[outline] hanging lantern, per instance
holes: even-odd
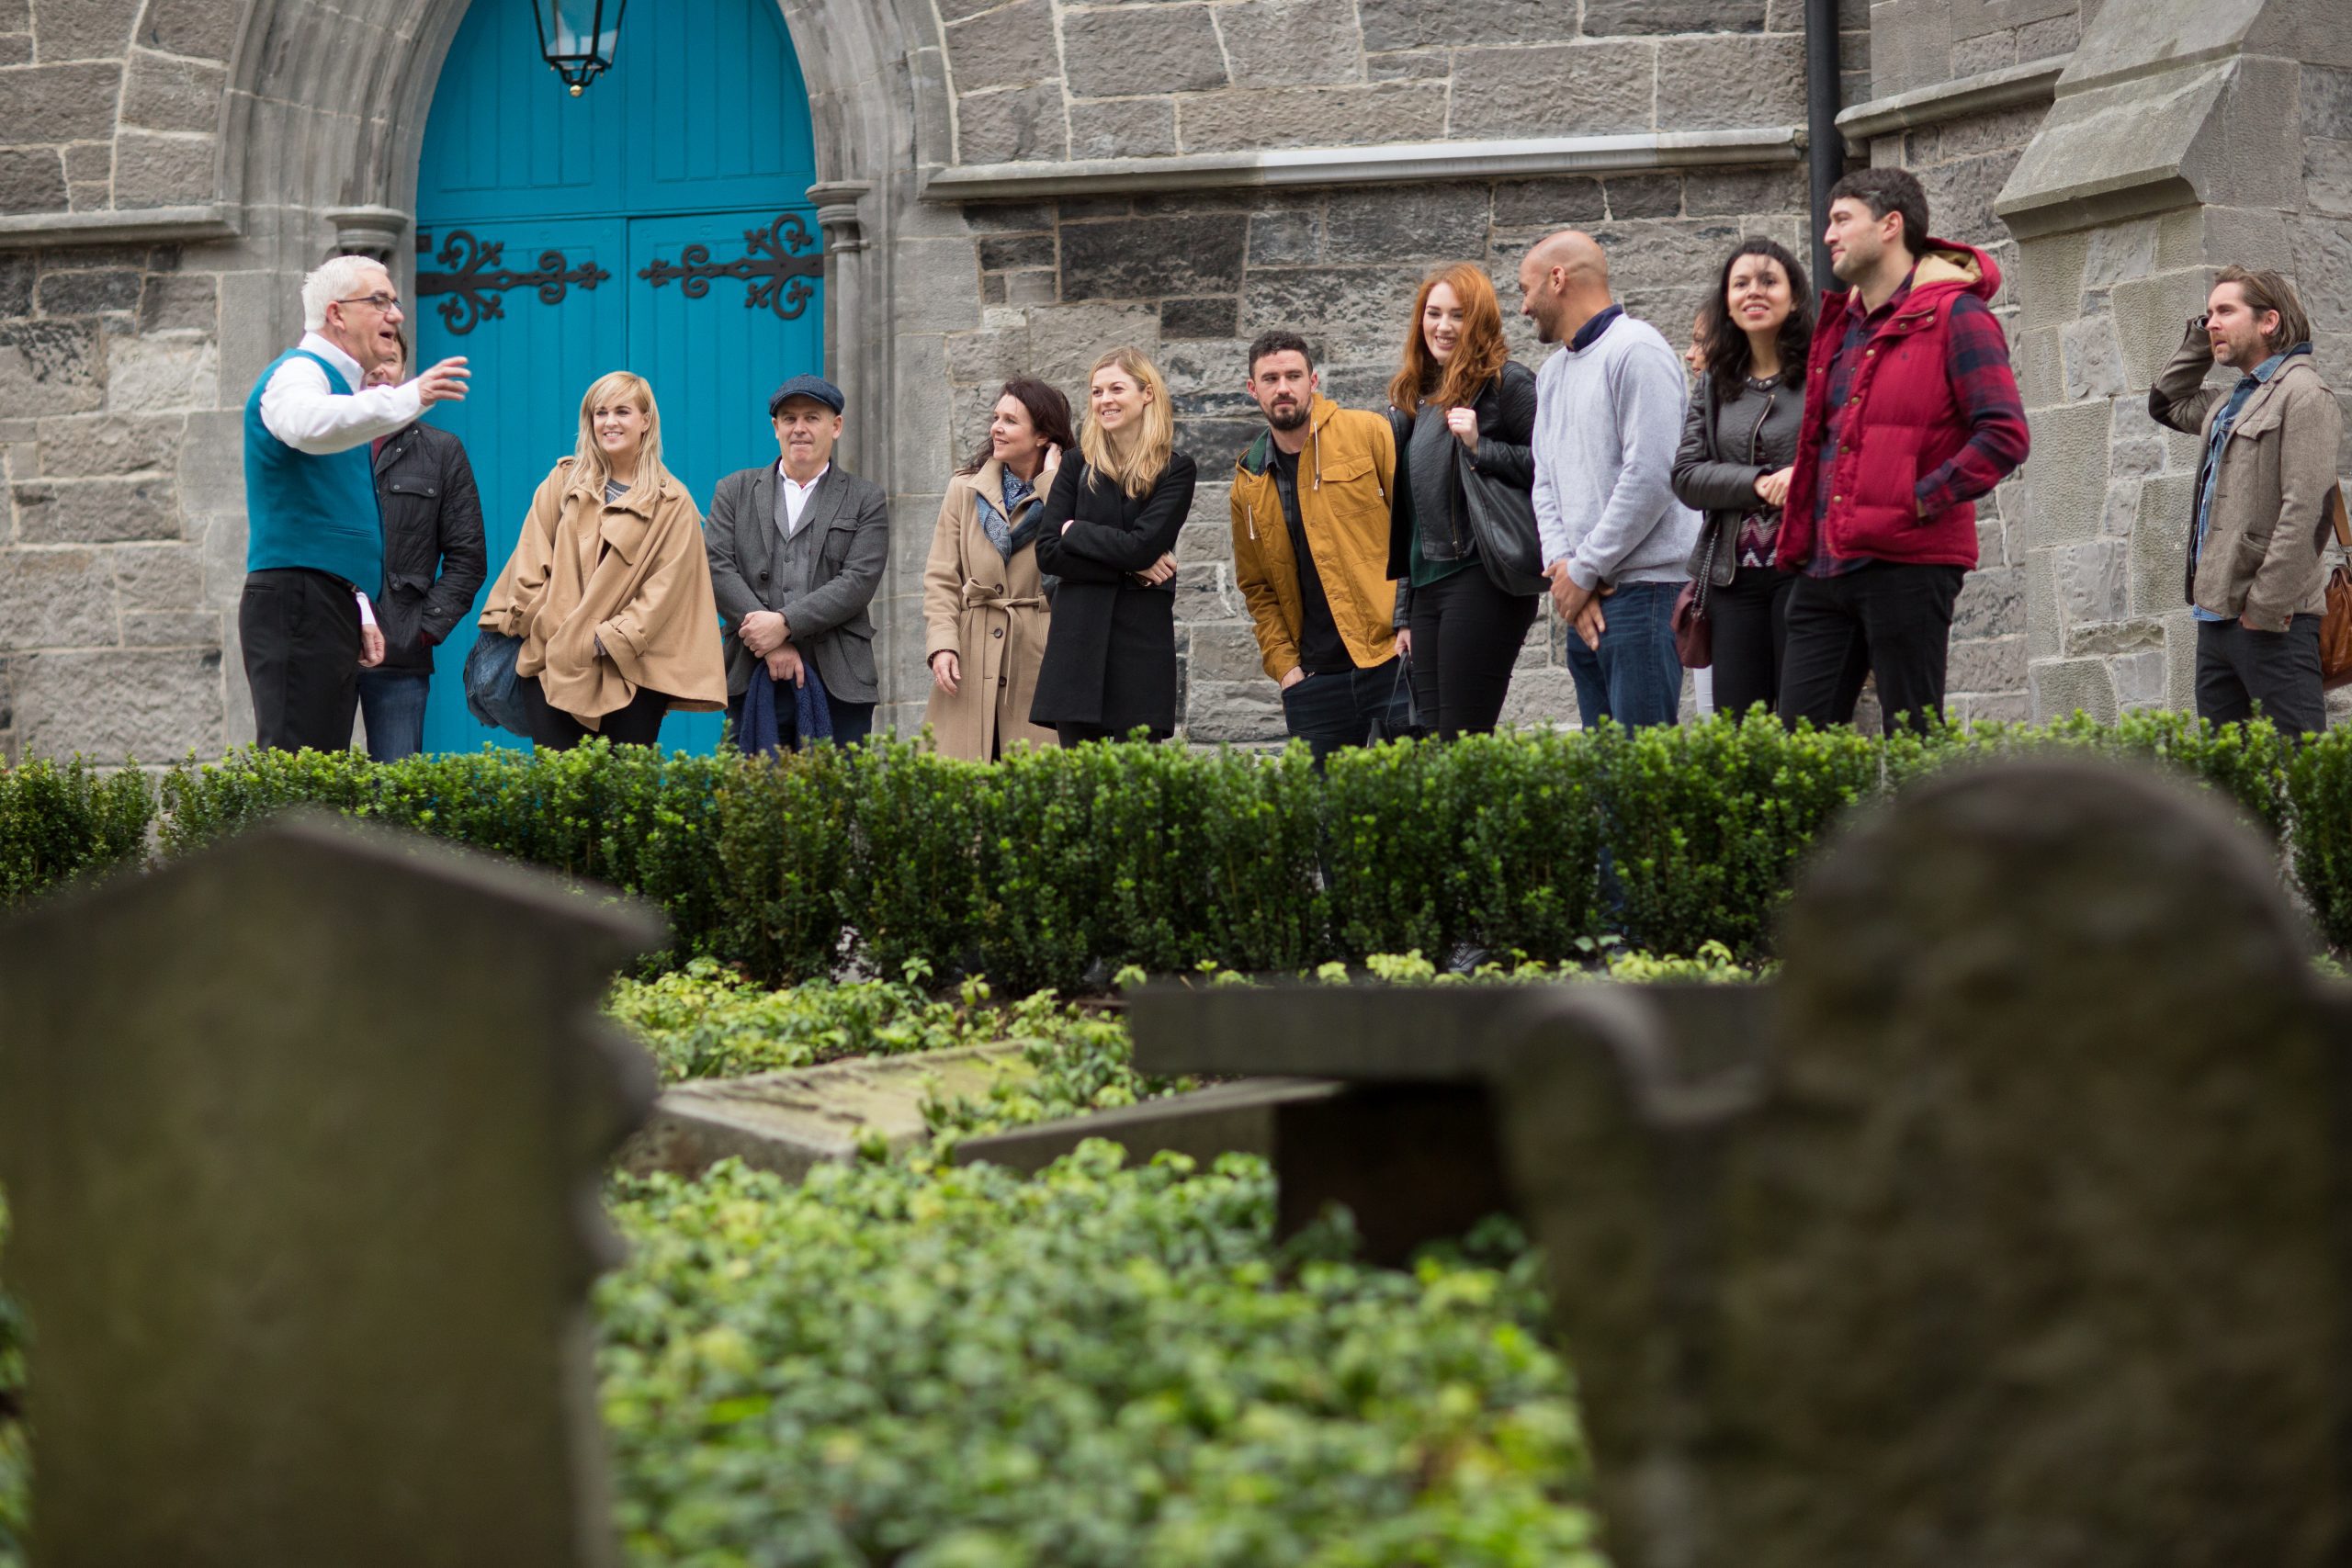
[[[627,0],[531,0],[543,55],[552,69],[560,73],[575,98],[599,74],[612,68],[619,27]]]

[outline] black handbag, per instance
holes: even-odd
[[[1515,596],[1532,596],[1544,592],[1549,584],[1542,572],[1540,536],[1531,491],[1486,473],[1466,461],[1456,464],[1465,512],[1487,574],[1498,589]]]
[[[1407,716],[1403,726],[1391,728],[1384,710],[1369,722],[1365,744],[1376,745],[1387,740],[1417,738],[1426,732],[1418,707],[1417,694],[1410,679],[1411,667],[1409,656],[1401,654],[1396,659],[1398,669],[1396,684],[1392,685],[1388,708],[1394,708],[1396,692],[1401,688],[1406,697]]]

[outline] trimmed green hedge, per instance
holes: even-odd
[[[1934,768],[2042,747],[2166,761],[2227,795],[2290,847],[2297,879],[2332,945],[2352,946],[2352,739],[2333,734],[2295,749],[2264,723],[2213,730],[2181,714],[2141,713],[2107,727],[2078,718],[2040,728],[1990,726],[1883,739],[1846,729],[1790,735],[1766,716],[1636,732],[1527,733],[1342,751],[1318,779],[1298,748],[1276,756],[1125,745],[1024,753],[991,767],[945,760],[906,741],[761,761],[594,747],[543,757],[497,749],[373,766],[357,754],[241,752],[217,763],[175,767],[152,799],[136,773],[101,779],[79,762],[0,772],[0,897],[9,901],[136,855],[151,811],[164,854],[183,852],[289,804],[307,803],[436,834],[644,896],[671,915],[679,959],[709,955],[769,982],[826,976],[854,959],[887,976],[917,960],[943,978],[984,972],[1005,993],[1102,986],[1122,966],[1289,972],[1378,952],[1452,953],[1461,943],[1550,961],[1575,957],[1603,933],[1649,952],[1687,953],[1713,940],[1746,960],[1767,953],[1772,918],[1801,859],[1837,814]]]

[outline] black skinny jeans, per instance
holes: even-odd
[[[628,706],[602,716],[599,729],[592,731],[571,714],[548,704],[538,677],[519,678],[516,692],[526,710],[526,721],[535,746],[556,750],[571,750],[599,734],[613,745],[653,745],[670,705],[669,695],[642,686]]]
[[[1777,710],[1787,628],[1787,606],[1796,578],[1773,567],[1739,568],[1730,584],[1709,588],[1706,602],[1708,618],[1712,625],[1713,702],[1715,712],[1735,718],[1743,716],[1760,701],[1770,712]]]
[[[1517,657],[1536,615],[1542,596],[1509,595],[1494,585],[1482,564],[1476,563],[1435,583],[1412,589],[1408,615],[1413,686],[1422,725],[1429,732],[1447,740],[1466,733],[1487,733],[1495,729],[1506,699]]]
[[[1817,728],[1851,723],[1864,676],[1875,676],[1885,733],[1891,737],[1901,724],[1920,731],[1941,717],[1953,608],[1966,572],[1963,567],[1870,560],[1838,576],[1799,578],[1788,604],[1780,716],[1791,728],[1809,718]]]

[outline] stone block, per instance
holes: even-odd
[[[212,200],[217,144],[209,135],[162,134],[158,131],[123,131],[115,138],[115,207],[189,207]]]
[[[1055,266],[1057,259],[1055,235],[1048,233],[987,236],[978,241],[979,265],[986,271],[1001,271]]]
[[[105,560],[111,566],[116,600],[125,611],[196,609],[203,589],[203,566],[198,547],[187,544],[123,545],[106,552]]]
[[[2086,290],[2108,289],[2118,284],[2147,276],[2157,269],[2160,232],[2158,220],[2152,218],[2109,224],[2088,231],[2086,240],[2081,287]]]
[[[1196,743],[1241,743],[1279,742],[1288,735],[1276,686],[1261,676],[1247,682],[1217,682],[1189,678],[1183,730],[1186,739]]]
[[[1068,140],[1061,92],[1057,86],[1044,85],[963,95],[957,97],[956,152],[960,162],[978,164],[1035,160],[1058,160],[1067,156]]]
[[[1645,41],[1555,45],[1514,50],[1464,49],[1457,54],[1456,78],[1478,86],[1461,96],[1453,105],[1448,131],[1454,137],[1550,136],[1649,130],[1657,124],[1659,46]],[[1745,96],[1743,86],[1715,81],[1706,85],[1722,96]]]
[[[1983,638],[2023,634],[2025,627],[2022,567],[1988,567],[1970,573],[1955,604],[1951,635],[1954,639]]]
[[[1244,688],[1250,682],[1268,681],[1259,644],[1251,623],[1196,624],[1189,629],[1188,672],[1193,682],[1228,682]]]
[[[1990,694],[2021,693],[2028,690],[2028,663],[2023,636],[1985,639],[1952,640],[1948,655],[1947,689],[1954,693]]]
[[[2062,631],[2051,549],[2027,549],[2022,559],[2026,628],[2030,660],[2058,656],[2062,648]]]
[[[1057,79],[1062,73],[1056,47],[1052,12],[1047,0],[1017,0],[978,17],[949,25],[944,30],[946,55],[959,94]]]
[[[2281,107],[2295,100],[2300,69],[2294,61],[2242,54],[2219,106],[2220,147],[2214,148],[2213,125],[2208,121],[2204,150],[2218,152],[2227,161],[2217,170],[2191,169],[2199,187],[2218,193],[2226,188],[2231,203],[2251,209],[2289,209],[2300,205],[2302,192],[2300,117],[2281,112]]]
[[[1580,31],[1588,38],[1648,34],[1756,33],[1766,30],[1766,0],[1586,0]]]
[[[1579,712],[1572,676],[1565,667],[1547,667],[1514,671],[1498,722],[1504,726],[1525,728],[1544,727],[1579,728]]]
[[[1450,74],[1452,67],[1451,52],[1438,47],[1366,55],[1365,60],[1366,79],[1375,82],[1385,81],[1442,79]]]
[[[40,470],[45,478],[85,478],[127,474],[172,467],[175,460],[183,420],[174,416],[81,415],[49,418],[40,422]]]
[[[87,549],[0,549],[0,646],[16,653],[32,649],[111,645],[118,641],[113,580],[102,552]]]
[[[2159,708],[2167,705],[2168,662],[2165,650],[2161,647],[2120,656],[2110,660],[2110,671],[2120,709]]]
[[[29,544],[96,544],[134,540],[175,539],[182,536],[175,485],[167,478],[22,482],[13,487],[19,542]]]
[[[0,409],[68,412],[96,408],[102,397],[96,365],[96,332],[88,322],[70,321],[0,321]]]
[[[1614,176],[1604,183],[1611,220],[1678,218],[1682,212],[1682,181],[1679,175],[1670,174]]]
[[[2301,131],[2307,137],[2345,137],[2352,124],[2352,70],[2315,63],[2304,53],[2299,86],[2301,113]]]
[[[1937,235],[1981,245],[1989,245],[2008,238],[2008,229],[1995,216],[1994,206],[2015,164],[2015,153],[1999,152],[1957,161],[1917,171],[1929,200],[1931,218]]]
[[[2055,548],[2050,553],[2064,625],[2121,619],[2127,612],[2126,547],[2120,540],[2101,539],[2095,542]]]
[[[150,413],[213,409],[219,400],[218,352],[212,341],[189,335],[114,338],[107,345],[107,407],[117,413]]]
[[[1155,97],[1075,102],[1069,106],[1070,156],[1074,158],[1102,158],[1170,155],[1177,151],[1174,105],[1170,99]]]
[[[2290,220],[2290,234],[2293,244],[2297,288],[2316,327],[2331,331],[2352,330],[2352,223],[2324,217],[2301,216]]]
[[[1196,92],[1224,88],[1230,85],[1216,30],[1207,6],[1184,4],[1064,12],[1061,28],[1062,57],[1071,95],[1078,97],[1109,97],[1148,93]],[[977,26],[991,25],[995,13]]]
[[[192,514],[216,515],[244,511],[242,412],[232,409],[188,415],[180,442],[177,478],[183,509]]]
[[[37,24],[38,57],[41,62],[119,61],[131,43],[132,25],[141,9],[141,0],[72,0],[66,4],[45,0]]]
[[[1049,203],[989,202],[967,204],[961,209],[967,227],[976,233],[1001,234],[1030,233],[1052,231],[1057,220],[1057,209]]]
[[[1544,231],[1601,222],[1608,215],[1606,196],[1599,180],[1582,176],[1497,182],[1493,188],[1493,222],[1497,229],[1528,229]]]
[[[218,649],[222,646],[222,613],[212,609],[126,612],[121,616],[121,642],[125,647],[141,649],[193,647]]]
[[[1319,209],[1308,209],[1255,214],[1249,219],[1247,251],[1248,265],[1253,267],[1311,264],[1322,258],[1323,222]]]
[[[141,272],[127,268],[102,268],[83,270],[43,270],[37,294],[38,307],[43,314],[52,316],[84,315],[136,310],[145,284]]]
[[[26,65],[0,72],[0,125],[40,127],[42,137],[58,141],[107,140],[115,133],[114,118],[120,88],[121,68],[119,62]]]
[[[2340,216],[2352,216],[2352,141],[2314,137],[2306,141],[2304,151],[2304,186],[2306,206],[2312,210]],[[2352,132],[2352,121],[2347,121],[2346,129]]]
[[[1241,455],[1263,430],[1262,418],[1179,415],[1176,434],[1177,445],[1193,457],[1204,473],[1228,473]]]
[[[945,356],[949,381],[957,386],[994,389],[1014,376],[1025,373],[1029,359],[1026,331],[988,330],[975,333],[949,334],[945,340]]]
[[[1556,41],[1572,37],[1577,29],[1572,9],[1544,0],[1464,0],[1460,4],[1438,6],[1422,0],[1358,0],[1364,49],[1382,51],[1436,46]]]
[[[218,333],[220,322],[219,287],[217,276],[201,274],[158,274],[146,276],[139,307],[139,326],[141,333],[189,331],[209,334]]]
[[[2186,566],[2188,540],[2195,487],[2195,474],[2185,471],[2143,481],[2137,519],[2130,539],[2132,610],[2142,615],[2160,615],[2182,609],[2186,599]]]
[[[2109,409],[2103,401],[2040,410],[2029,414],[2033,453],[2025,471],[2030,495],[2028,513],[2033,544],[2045,545],[2086,542],[2098,537],[2108,479]]]
[[[1090,301],[1032,310],[1028,316],[1033,373],[1072,393],[1074,410],[1082,406],[1085,383],[1093,362],[1109,348],[1131,344],[1156,356],[1159,351],[1159,317],[1151,306]]]
[[[2105,659],[2036,660],[2030,666],[2029,677],[2034,719],[2043,723],[2082,711],[2099,722],[2112,722],[2117,713],[2116,691],[2106,660]]]
[[[985,282],[998,285],[1001,288],[1004,301],[1014,306],[1053,303],[1059,299],[1058,278],[1056,273],[1049,271],[1026,271],[989,277]]]
[[[136,679],[126,678],[123,656],[118,651],[39,652],[10,657],[9,665],[18,734],[28,755],[63,756],[77,752],[96,759],[165,761],[194,752],[208,759],[223,751],[221,652],[190,649],[141,660]]]
[[[2062,333],[2067,327],[2033,327],[2012,335],[2015,372],[2024,405],[2030,410],[2060,404],[2064,399],[2064,367]]]
[[[1248,337],[1268,330],[1287,329],[1322,341],[1329,359],[1348,362],[1390,358],[1408,329],[1423,269],[1401,266],[1385,268],[1251,269],[1242,293],[1238,333]]]
[[[1329,255],[1345,265],[1392,263],[1427,265],[1432,257],[1481,254],[1487,248],[1492,200],[1485,185],[1460,183],[1346,189],[1330,195],[1325,220],[1325,241]]]
[[[1218,9],[1216,21],[1236,86],[1251,87],[1362,81],[1362,42],[1354,0],[1245,0]]]
[[[2153,649],[2161,649],[2165,642],[2164,621],[2155,617],[2140,617],[2066,627],[2063,641],[2065,657],[2111,657]]]
[[[0,252],[0,318],[27,316],[32,313],[32,303],[39,273],[38,254],[28,252]]]
[[[2111,319],[2102,313],[2080,320],[2059,329],[2063,354],[2063,395],[2068,403],[2116,397],[2125,392],[2121,357]]]
[[[1348,146],[1377,142],[1436,141],[1446,134],[1446,85],[1441,82],[1409,82],[1360,86],[1271,88],[1216,94],[1181,99],[1178,106],[1179,145],[1187,153],[1303,146]]]
[[[149,0],[135,31],[136,41],[141,47],[171,54],[225,62],[232,56],[243,16],[233,7],[224,7],[215,0]]]
[[[220,125],[227,82],[225,65],[134,50],[130,56],[121,114],[122,124],[159,131],[212,132]]]
[[[300,333],[299,304],[275,273],[240,272],[220,276],[219,343],[221,346],[220,389],[226,401],[241,404],[284,344],[294,342]]]
[[[51,147],[0,149],[0,213],[31,213],[63,209],[67,205],[67,188],[61,154]]]
[[[1802,125],[1805,119],[1803,41],[1798,35],[1770,35],[1763,37],[1713,37],[1672,39],[1658,45],[1657,123],[1661,129],[1684,130],[1766,128]]]
[[[1230,293],[1240,288],[1249,220],[1238,213],[1192,217],[1140,218],[1064,226],[1060,231],[1063,290],[1069,299],[1148,299],[1160,296]]]
[[[2207,273],[2200,268],[2162,273],[2116,285],[2110,293],[2111,310],[2127,385],[2144,393],[2181,345],[2187,321],[2204,311],[2210,288]]]
[[[1238,316],[1238,300],[1233,295],[1202,299],[1170,299],[1161,303],[1161,331],[1163,339],[1229,339],[1235,333]]]
[[[2109,537],[2128,539],[2136,522],[2143,480],[2139,478],[2122,478],[2110,480],[2101,520],[2101,533]]]
[[[2082,296],[2087,263],[2088,237],[2080,231],[2034,237],[2021,242],[2018,281],[2021,328],[2056,327],[2074,321],[2082,314]]]
[[[1682,177],[1684,209],[1690,217],[1732,216],[1771,213],[1795,213],[1806,209],[1807,197],[1803,166],[1792,161],[1785,166],[1692,172]]]

